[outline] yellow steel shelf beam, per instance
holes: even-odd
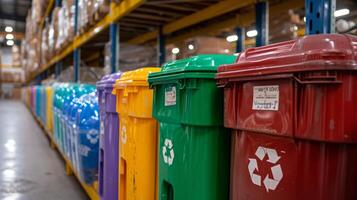
[[[238,15],[234,18],[228,19],[219,23],[214,24],[210,26],[192,31],[187,33],[182,34],[178,36],[167,40],[168,43],[175,43],[195,36],[205,34],[214,34],[222,30],[223,29],[241,27],[246,27],[251,25],[255,20],[255,11],[254,11],[247,13],[239,15]],[[286,1],[288,2],[284,2],[277,5],[270,6],[269,11],[270,16],[273,17],[277,17],[284,13],[285,11],[285,13],[290,9],[296,9],[303,8],[304,6],[304,1]],[[249,40],[251,41],[245,41],[249,44],[253,41]],[[299,35],[301,35],[301,31],[300,30]]]
[[[112,20],[112,22],[114,22],[118,20],[132,11],[144,3],[147,0],[123,0],[122,2],[118,4],[112,3],[111,5],[111,9],[110,13]]]
[[[9,33],[13,35],[15,40],[22,40],[24,37],[24,33],[16,32],[11,32],[13,33]],[[5,38],[7,34],[10,34],[6,32],[0,32],[0,37],[4,37]]]
[[[98,194],[96,189],[93,186],[85,184],[85,183],[80,180],[80,177],[78,173],[69,160],[66,155],[63,154],[60,150],[58,146],[53,137],[53,135],[44,125],[39,119],[32,111],[28,106],[28,108],[29,110],[33,116],[35,120],[43,130],[49,138],[52,146],[56,148],[60,154],[65,161],[66,167],[66,171],[68,175],[70,175],[72,171],[73,173],[78,180],[85,191],[90,198],[92,200],[100,200],[100,198]]]
[[[39,30],[42,30],[43,29],[46,17],[49,16],[50,13],[54,5],[55,0],[51,0],[49,1],[47,6],[43,17],[41,18],[39,26]]]
[[[213,18],[224,14],[232,11],[246,6],[254,3],[256,0],[247,0],[243,1],[231,0],[225,0],[204,9],[195,13],[177,20],[173,22],[169,23],[163,27],[163,33],[168,34],[176,31],[190,26]],[[140,44],[156,38],[158,34],[157,30],[142,35],[132,39],[128,41],[128,43],[135,44]]]
[[[117,21],[124,16],[145,2],[145,0],[122,0],[119,4],[111,3],[110,8],[110,12],[93,27],[84,33],[75,37],[74,40],[57,55],[51,59],[48,63],[44,64],[39,71],[29,78],[27,82],[32,80],[39,74],[43,72],[53,65],[67,56],[74,51],[74,49],[78,48],[93,38],[105,29],[112,23]]]

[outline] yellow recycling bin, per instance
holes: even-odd
[[[45,89],[46,97],[46,128],[50,131],[48,132],[52,133],[53,127],[53,114],[52,110],[53,98],[53,88],[51,86],[47,86]]]
[[[156,199],[157,171],[157,122],[152,118],[153,92],[149,87],[147,82],[148,74],[152,72],[159,72],[160,68],[149,67],[123,73],[120,79],[117,80],[114,86],[113,92],[116,96],[116,107],[119,117],[119,135],[120,133],[119,150],[120,154],[119,161],[119,200],[152,200]]]

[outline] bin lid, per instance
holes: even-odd
[[[110,75],[110,74],[103,76],[101,80],[99,80],[96,84],[97,89],[99,90],[103,90],[104,88],[104,83],[107,82],[105,81],[109,79]]]
[[[62,109],[64,114],[67,115],[69,114],[71,108],[71,104],[73,100],[73,99],[78,98],[83,95],[86,94],[88,94],[94,92],[96,89],[94,85],[84,84],[76,84],[71,87],[69,93],[65,98],[65,101],[63,105],[63,109]]]
[[[116,80],[114,87],[117,89],[121,88],[122,87],[130,85],[141,86],[146,86],[148,85],[147,81],[149,73],[158,72],[160,71],[160,68],[156,67],[144,67],[146,68],[141,68],[139,69],[126,72],[123,73],[120,78]]]
[[[81,102],[79,107],[77,111],[76,122],[77,125],[79,129],[83,131],[92,130],[99,130],[100,125],[99,120],[99,115],[98,98],[95,92],[88,94],[86,94],[81,96],[79,101]]]
[[[200,76],[204,77],[204,74],[202,72],[212,73],[216,73],[217,71],[217,67],[224,64],[229,64],[233,63],[236,59],[236,56],[232,55],[220,54],[201,54],[203,55],[199,55],[184,59],[178,60],[171,62],[165,64],[160,72],[150,74],[148,78],[160,77],[158,76],[163,76],[185,72],[201,72],[197,74],[196,75],[197,78],[201,78]]]
[[[67,114],[70,108],[70,104],[74,98],[78,97],[79,91],[79,85],[72,85],[74,86],[70,87],[66,96],[64,96],[64,100],[63,104],[62,111],[64,115],[68,115]]]
[[[96,91],[96,87],[94,85],[88,84],[80,84],[77,93],[78,91],[78,96],[80,96],[84,94],[92,93],[92,92]]]
[[[68,83],[63,83],[56,85],[55,89],[54,100],[54,106],[57,108],[61,107],[60,106],[60,104],[62,100],[64,91],[65,91],[66,87],[70,86],[69,85]]]
[[[97,86],[98,90],[106,88],[112,88],[115,83],[115,82],[122,74],[122,72],[116,72],[118,73],[108,74],[110,75],[105,75],[101,80],[97,82]]]
[[[351,35],[341,34],[320,34],[318,35],[310,35],[294,40],[283,42],[255,48],[250,48],[240,54],[235,64],[222,66],[218,68],[218,73],[216,78],[228,78],[232,77],[236,78],[241,77],[266,75],[307,71],[326,70],[357,70],[357,37]]]

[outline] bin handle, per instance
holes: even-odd
[[[342,82],[338,80],[336,76],[321,76],[309,77],[309,80],[302,80],[299,78],[295,76],[293,76],[294,80],[295,80],[300,84],[304,85],[309,84],[341,84]]]
[[[186,86],[186,84],[184,80],[181,79],[177,81],[178,85],[179,85],[179,89],[181,90],[185,88]]]
[[[137,93],[138,91],[138,90],[136,87],[132,89],[131,88],[129,89],[130,88],[125,88],[123,94],[124,96],[128,96],[130,92],[131,93]]]
[[[158,82],[150,84],[149,88],[152,89],[154,88],[154,86],[162,84],[176,84],[178,85],[178,89],[183,89],[187,86],[186,85],[184,81],[180,79],[181,80],[167,81]]]
[[[291,78],[298,82],[300,84],[341,84],[342,82],[338,80],[337,81],[337,76],[333,75],[317,76],[306,77],[310,80],[302,80],[298,77],[292,74],[280,74],[278,75],[274,75],[251,77],[247,77],[231,78],[222,83],[218,83],[217,86],[219,88],[229,87],[232,81],[233,82],[254,81],[263,80],[267,80],[282,79]]]
[[[223,88],[230,87],[232,85],[231,82],[227,81],[224,83],[217,83],[217,87],[219,88]]]

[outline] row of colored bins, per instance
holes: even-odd
[[[72,164],[74,170],[78,172],[82,181],[89,185],[93,185],[98,179],[98,162],[99,140],[99,117],[98,102],[94,86],[85,84],[58,83],[55,86],[53,102],[54,136],[56,142],[62,152]]]
[[[69,157],[85,182],[91,184],[95,180],[99,161],[99,191],[102,199],[158,199],[162,200],[207,199],[355,199],[357,194],[353,187],[353,180],[357,177],[356,132],[357,107],[353,102],[357,95],[353,88],[357,87],[356,75],[357,63],[355,37],[340,35],[307,36],[301,39],[250,49],[240,54],[234,65],[235,57],[224,55],[202,55],[169,63],[161,68],[145,68],[105,77],[98,84],[98,98],[93,94],[76,97],[75,85],[66,84],[55,90],[54,106],[55,132],[62,149]],[[100,111],[96,108],[99,100]]]
[[[219,55],[203,55],[168,63],[162,68],[161,72],[151,73],[148,81],[154,92],[152,104],[152,92],[148,87],[146,79],[149,73],[158,70],[146,68],[125,73],[116,81],[113,91],[117,99],[116,109],[119,115],[119,199],[132,199],[144,197],[150,199],[296,199],[352,199],[356,197],[352,182],[356,177],[356,147],[353,133],[357,130],[352,121],[357,118],[352,98],[357,94],[351,89],[357,85],[354,79],[356,67],[355,47],[356,38],[342,35],[308,36],[302,39],[249,49],[241,54],[234,65],[235,57]],[[330,109],[335,101],[339,101],[343,112],[336,112],[338,108]],[[159,130],[156,130],[156,123],[152,116],[159,121]],[[310,187],[309,182],[313,182],[316,187]],[[220,65],[218,76],[215,72]],[[233,129],[231,135],[229,129]]]
[[[235,61],[235,56],[215,55],[204,55],[170,63],[164,66],[161,73],[159,68],[144,68],[123,73],[115,82],[113,92],[116,97],[116,109],[120,119],[115,123],[108,123],[108,111],[112,111],[115,106],[103,94],[100,88],[107,82],[114,82],[108,77],[104,77],[102,81],[97,84],[101,110],[102,130],[100,154],[100,175],[99,184],[101,199],[119,198],[124,199],[228,199],[229,192],[229,135],[222,125],[222,107],[215,106],[223,102],[222,92],[216,88],[214,77],[217,67],[221,64],[231,63]],[[119,152],[114,148],[116,144],[109,144],[107,140],[117,138],[110,131],[118,132],[114,125],[118,125],[119,120]],[[106,159],[106,156],[115,156],[119,157],[119,167]],[[115,174],[115,166],[118,171],[119,185],[106,174]],[[160,129],[158,131],[157,122],[153,116],[159,120]],[[108,145],[114,152],[107,152]],[[148,76],[152,73],[148,83]],[[153,89],[149,88],[149,81]],[[110,100],[114,97],[110,95]],[[114,188],[117,184],[119,188]]]
[[[32,111],[35,115],[41,122],[46,128],[47,130],[52,131],[52,122],[53,124],[52,117],[52,87],[50,86],[41,86],[37,85],[35,86],[31,86],[24,88],[23,87],[22,98],[24,102]]]
[[[152,107],[152,90],[149,89],[147,81],[149,72],[157,72],[160,68],[150,68],[150,67],[127,72],[114,74],[103,77],[103,79],[97,83],[99,103],[100,107],[101,119],[100,154],[99,171],[99,192],[101,199],[155,199],[156,195],[156,166],[157,126],[156,121],[151,117]]]

